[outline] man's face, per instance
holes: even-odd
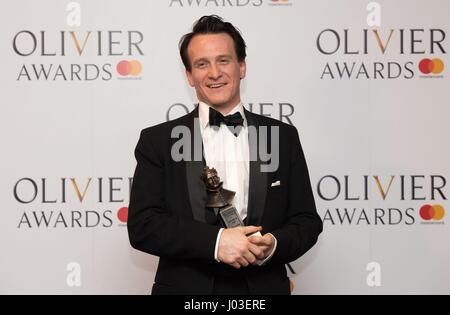
[[[191,66],[191,71],[186,71],[187,77],[190,85],[195,88],[198,99],[218,109],[222,109],[227,112],[240,102],[240,79],[244,79],[246,72],[246,66],[245,61],[239,62],[235,51],[233,39],[226,33],[218,34],[204,34],[194,36],[190,42],[187,50]]]

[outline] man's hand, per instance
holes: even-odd
[[[264,254],[263,250],[259,249],[257,245],[251,243],[246,235],[260,231],[263,228],[254,226],[239,226],[239,227],[224,229],[220,237],[218,251],[218,259],[222,262],[230,265],[233,267],[238,269],[249,265],[255,263],[256,259],[260,259]]]
[[[275,239],[272,234],[268,233],[263,236],[256,236],[258,235],[249,236],[248,239],[250,243],[258,248],[261,253],[262,250],[262,255],[258,255],[258,259],[264,259],[269,256],[269,255],[272,251],[275,244]],[[254,253],[255,254],[256,253],[252,251],[252,253]],[[253,248],[255,247],[250,247]]]

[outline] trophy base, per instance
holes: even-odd
[[[218,210],[218,214],[223,227],[227,228],[231,228],[239,226],[244,226],[244,223],[235,207],[231,205],[229,205],[229,206],[221,208]]]

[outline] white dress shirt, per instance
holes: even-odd
[[[235,106],[227,115],[231,115],[239,111],[244,121],[237,138],[225,124],[221,124],[219,128],[212,128],[209,124],[209,110],[210,106],[200,101],[199,106],[199,120],[201,133],[203,142],[204,156],[207,166],[215,168],[223,184],[223,188],[236,192],[232,202],[233,206],[237,209],[243,220],[247,217],[247,212],[249,185],[249,164],[250,158],[249,154],[248,131],[248,127],[242,102]],[[217,237],[214,255],[215,259],[219,261],[217,256],[219,240],[223,230],[221,228]],[[276,246],[276,238],[275,245],[272,252],[262,263],[268,260],[274,253]]]
[[[243,125],[237,137],[231,131],[225,124],[221,124],[219,128],[211,128],[209,125],[209,106],[204,103],[199,103],[199,117],[201,128],[200,128],[202,136],[205,160],[207,165],[216,169],[221,181],[223,182],[223,188],[236,192],[235,196],[232,201],[233,206],[237,209],[242,219],[246,219],[247,213],[249,178],[249,155],[248,132],[247,124],[242,104],[239,104],[230,111],[227,115],[229,115],[240,112],[244,120]]]

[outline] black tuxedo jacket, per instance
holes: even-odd
[[[316,210],[306,163],[296,128],[292,126],[270,118],[254,114],[245,110],[246,118],[249,126],[279,126],[279,168],[272,172],[261,172],[260,166],[265,163],[259,158],[251,158],[250,165],[249,192],[246,225],[263,226],[262,234],[271,232],[277,239],[277,247],[273,256],[265,265],[244,267],[237,270],[225,264],[216,262],[214,258],[214,250],[220,226],[209,220],[205,207],[206,197],[205,185],[200,178],[205,161],[174,161],[171,156],[172,145],[180,139],[171,137],[172,129],[177,126],[187,127],[195,136],[194,129],[198,128],[196,135],[201,144],[201,135],[198,123],[198,106],[194,111],[178,119],[160,124],[143,130],[135,150],[137,165],[134,176],[130,200],[128,218],[128,232],[131,245],[138,250],[160,257],[152,294],[212,294],[214,278],[218,272],[239,273],[245,278],[250,294],[290,294],[289,282],[284,265],[299,258],[313,246],[322,230],[322,222]],[[266,139],[270,151],[270,127]],[[280,185],[272,186],[278,180]]]

